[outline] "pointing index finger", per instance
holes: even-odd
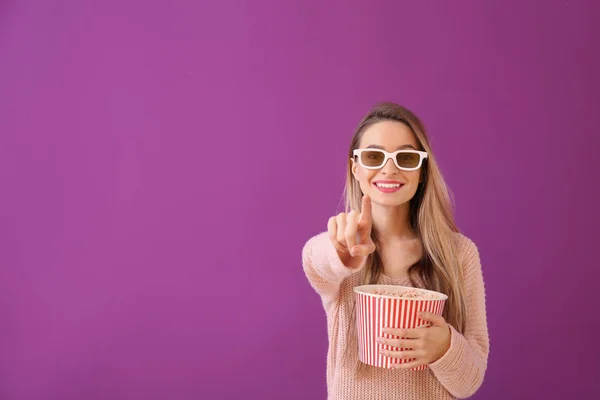
[[[366,225],[370,227],[371,223],[372,223],[371,204],[371,200],[369,196],[368,195],[364,195],[362,199],[362,204],[360,217],[359,221],[360,225]]]

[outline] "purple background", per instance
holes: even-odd
[[[325,399],[326,324],[320,301],[306,280],[301,267],[301,248],[309,237],[326,229],[327,218],[340,210],[346,155],[354,127],[376,100],[392,100],[410,107],[425,121],[443,172],[457,200],[456,216],[462,231],[479,245],[486,284],[491,348],[487,377],[476,399],[591,399],[600,397],[597,300],[584,300],[597,293],[598,179],[600,72],[600,6],[596,1],[327,2],[226,2],[113,0],[90,2],[0,1],[0,399]]]

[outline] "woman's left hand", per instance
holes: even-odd
[[[382,355],[399,359],[411,360],[403,364],[397,363],[392,364],[392,368],[409,369],[432,363],[441,358],[448,350],[450,346],[451,334],[450,328],[443,317],[429,312],[421,312],[419,317],[434,324],[426,328],[406,329],[383,328],[383,332],[389,335],[394,335],[402,339],[389,339],[381,337],[376,340],[381,344],[379,351]],[[382,345],[386,345],[394,347],[404,351],[384,350]]]

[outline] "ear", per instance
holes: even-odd
[[[357,173],[356,168],[357,170],[357,165],[354,159],[355,158],[351,158],[350,160],[351,164],[351,171],[355,179],[358,180]]]

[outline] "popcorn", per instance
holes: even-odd
[[[377,295],[382,295],[396,297],[400,298],[421,299],[430,299],[434,300],[436,299],[440,299],[440,296],[434,293],[426,292],[415,288],[405,289],[392,290],[387,288],[377,288],[371,291],[371,293]]]
[[[417,315],[421,311],[429,312],[436,315],[443,315],[444,306],[448,296],[440,292],[410,286],[366,284],[354,287],[356,310],[356,321],[358,340],[358,358],[362,363],[376,367],[387,368],[392,368],[394,363],[405,363],[411,361],[407,359],[396,359],[380,354],[381,344],[376,341],[378,337],[389,337],[394,336],[383,332],[384,327],[399,329],[414,329],[426,326],[425,321]],[[409,370],[416,371],[428,369],[428,365],[424,364]],[[384,345],[384,349],[391,349],[388,345]]]

